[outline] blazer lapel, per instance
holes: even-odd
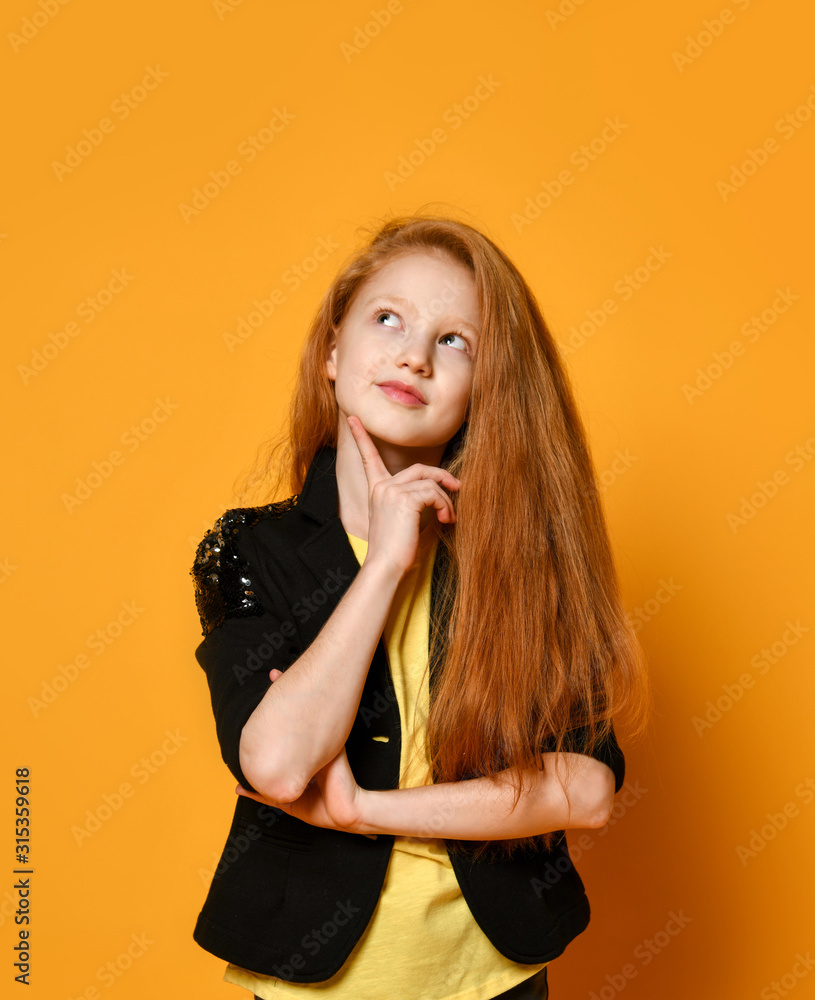
[[[338,513],[338,488],[336,474],[336,448],[325,446],[317,452],[309,468],[297,505],[299,510],[315,522],[316,529],[299,547],[298,552],[319,583],[323,582],[327,569],[336,569],[346,583],[339,585],[333,594],[328,594],[318,618],[315,635],[331,615],[360,568]],[[441,584],[449,568],[446,548],[440,541],[437,545],[431,580],[430,607],[431,621],[434,616],[444,612],[441,601]],[[430,697],[432,702],[438,677],[439,665],[446,643],[444,631],[438,636],[435,651],[432,647],[432,630],[428,629],[428,644]]]
[[[309,468],[297,505],[298,510],[312,521],[314,529],[298,547],[298,555],[313,574],[317,585],[323,588],[327,573],[335,574],[336,587],[324,588],[325,600],[314,618],[313,631],[316,635],[331,615],[358,572],[360,567],[338,514],[338,489],[336,477],[336,450],[325,446],[316,455]]]

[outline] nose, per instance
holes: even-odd
[[[430,332],[420,329],[413,329],[398,341],[394,350],[394,362],[399,367],[406,365],[413,371],[427,373],[430,369]]]

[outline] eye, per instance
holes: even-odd
[[[376,312],[374,317],[376,322],[378,322],[381,316],[390,316],[395,318],[396,314],[390,310],[385,309],[381,309]]]
[[[457,337],[463,344],[463,348],[458,348],[466,351],[469,349],[469,345],[466,339],[460,334],[456,332],[445,334],[440,338],[443,342],[447,338]]]

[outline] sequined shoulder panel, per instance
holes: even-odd
[[[262,519],[281,516],[296,505],[298,498],[297,493],[287,499],[262,506],[230,509],[220,516],[198,545],[191,574],[194,582],[196,604],[204,637],[228,618],[263,615],[264,610],[256,596],[249,566],[240,556],[237,546],[238,533],[242,527],[252,527]]]

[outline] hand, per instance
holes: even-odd
[[[350,832],[357,832],[362,822],[362,810],[364,791],[357,784],[349,764],[344,745],[339,754],[315,774],[299,798],[291,802],[280,802],[258,793],[249,791],[239,784],[236,788],[237,793],[277,808],[311,825]],[[270,673],[270,678],[273,682],[283,675],[276,667]]]
[[[460,489],[460,480],[444,469],[417,463],[391,476],[373,441],[358,417],[349,415],[347,420],[361,457],[368,484],[369,508],[368,558],[384,561],[398,571],[400,580],[411,568],[417,560],[420,532],[430,523],[434,510],[440,523],[454,523],[456,518],[452,502],[442,487],[452,490]]]

